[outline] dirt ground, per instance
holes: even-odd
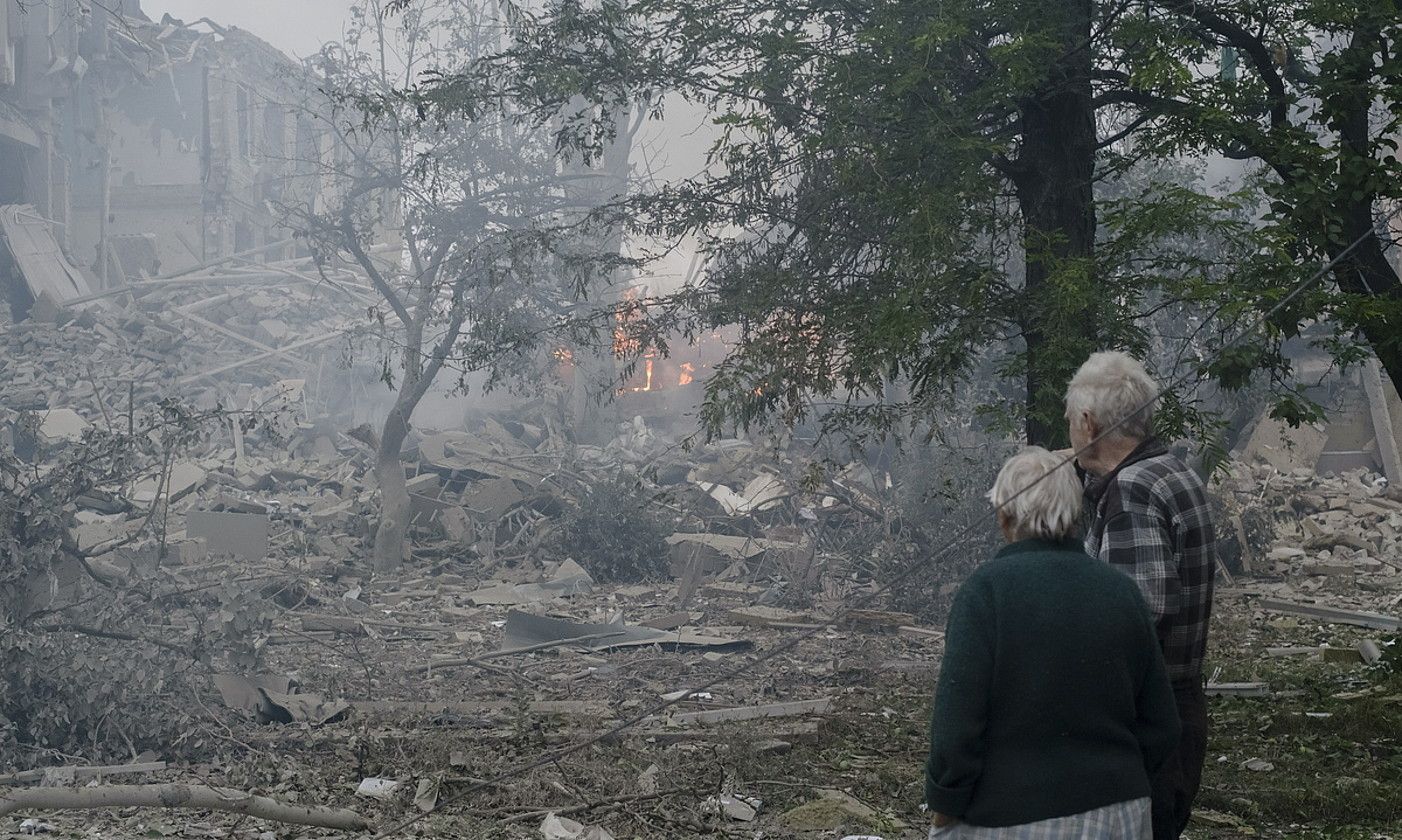
[[[422,669],[436,659],[498,649],[509,607],[473,607],[465,596],[473,582],[448,573],[360,594],[362,635],[302,629],[322,613],[305,605],[286,611],[266,653],[270,671],[292,676],[302,691],[347,700],[354,708],[326,725],[261,723],[225,706],[216,690],[190,699],[202,721],[174,748],[206,758],[134,780],[208,782],[296,802],[350,807],[397,836],[538,838],[549,813],[605,829],[614,837],[920,837],[921,766],[925,755],[928,706],[942,647],[937,633],[917,638],[880,628],[825,628],[784,654],[666,713],[832,698],[826,712],[707,726],[658,719],[505,783],[471,791],[481,781],[606,730],[676,690],[704,682],[807,630],[738,626],[728,617],[743,599],[705,591],[689,607],[707,633],[753,640],[743,651],[667,650],[655,645],[606,652],[556,648],[461,667]],[[1402,813],[1402,681],[1383,665],[1315,662],[1300,656],[1270,656],[1267,647],[1351,645],[1375,632],[1321,624],[1260,610],[1249,587],[1226,587],[1218,597],[1208,669],[1215,682],[1267,681],[1268,697],[1214,697],[1212,743],[1193,838],[1397,836]],[[0,820],[4,837],[39,830],[69,837],[330,837],[334,832],[221,814],[136,810],[18,815]],[[675,611],[673,585],[605,587],[560,609],[581,619],[621,611],[631,625]],[[366,777],[400,782],[384,801],[355,794]],[[344,584],[318,580],[307,602],[342,598]],[[756,811],[749,822],[723,813],[721,802],[749,817],[734,798]],[[420,792],[437,803],[427,814],[413,803]]]

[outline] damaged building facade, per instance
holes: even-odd
[[[318,104],[310,70],[250,33],[203,19],[189,24],[169,17],[153,22],[135,0],[96,4],[79,0],[28,3],[0,0],[0,212],[9,253],[5,255],[7,284],[21,311],[44,289],[64,300],[124,284],[135,276],[169,274],[236,255],[263,261],[303,255],[283,221],[291,209],[313,210],[330,187],[325,173],[336,155],[324,102]]]

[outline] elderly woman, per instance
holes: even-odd
[[[1180,731],[1174,701],[1148,609],[1131,578],[1087,556],[1071,534],[1081,511],[1082,489],[1071,467],[1055,454],[1033,446],[1005,463],[989,495],[1008,545],[967,579],[955,598],[948,621],[947,646],[935,695],[925,799],[934,820],[930,838],[987,838],[1145,840],[1150,837],[1150,779],[1174,745]]]

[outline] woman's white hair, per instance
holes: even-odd
[[[1073,424],[1083,412],[1090,415],[1099,429],[1108,436],[1144,440],[1153,435],[1154,406],[1160,389],[1140,361],[1121,351],[1096,352],[1087,359],[1072,378],[1066,392],[1066,419]]]
[[[1082,487],[1066,458],[1036,446],[1026,448],[1006,461],[988,494],[990,501],[1010,523],[1010,529],[1017,538],[1038,538],[1056,540],[1068,536],[1076,526],[1082,507]]]

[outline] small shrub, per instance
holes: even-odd
[[[668,548],[664,538],[673,531],[651,502],[650,492],[626,476],[619,475],[586,489],[576,505],[568,511],[553,543],[557,553],[574,559],[599,582],[644,582],[664,579],[669,573]]]

